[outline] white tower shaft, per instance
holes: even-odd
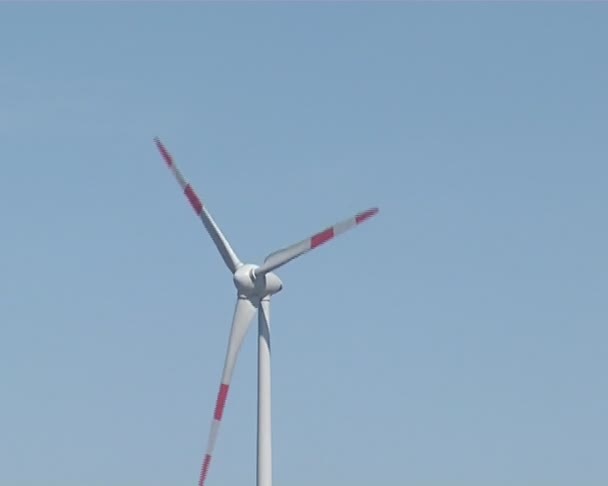
[[[257,486],[272,486],[272,462],[271,397],[271,384],[270,321],[270,301],[268,296],[261,300],[258,312],[258,408],[257,441]]]

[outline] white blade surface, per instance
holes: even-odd
[[[204,486],[214,449],[228,393],[231,380],[237,360],[238,355],[252,319],[256,311],[256,306],[249,299],[239,296],[235,308],[233,320],[219,391],[217,397],[211,429],[209,435],[207,447],[204,458],[199,479],[199,486]]]
[[[354,227],[372,217],[378,213],[378,208],[371,208],[361,212],[350,218],[342,221],[319,232],[314,235],[288,247],[276,251],[267,256],[263,264],[255,270],[255,274],[259,275],[270,272],[299,256],[329,241],[335,237]]]
[[[228,268],[234,273],[242,264],[215,222],[200,200],[190,184],[187,182],[174,162],[172,157],[159,139],[155,137],[154,142],[169,168],[173,173],[176,179],[197,215],[199,216]]]

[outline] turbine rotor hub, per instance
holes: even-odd
[[[281,280],[276,274],[272,272],[262,275],[255,276],[255,271],[259,266],[251,264],[245,264],[238,268],[233,275],[233,280],[236,287],[239,292],[247,296],[263,297],[275,294],[282,290],[283,285]]]

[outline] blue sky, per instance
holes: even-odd
[[[273,302],[273,398],[275,483],[289,485],[545,486],[604,485],[608,482],[608,374],[607,152],[608,86],[606,3],[514,3],[138,3],[67,3],[0,5],[0,136],[3,164],[0,192],[3,229],[0,280],[1,485],[11,486],[182,486],[196,484],[214,404],[235,297],[230,275],[154,148],[152,138],[160,135],[243,260],[258,262],[268,253],[372,205],[382,210],[373,220],[280,270],[286,288]],[[237,365],[208,484],[220,486],[255,483],[255,338],[250,332]]]

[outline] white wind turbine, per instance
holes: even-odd
[[[270,357],[270,296],[282,290],[282,281],[273,271],[297,257],[317,247],[377,214],[378,208],[372,208],[357,214],[297,243],[269,254],[262,265],[246,264],[242,263],[190,185],[184,178],[169,153],[159,139],[155,138],[156,145],[168,166],[173,173],[192,207],[200,218],[227,266],[233,274],[233,281],[237,290],[237,298],[222,376],[206,451],[199,479],[199,486],[203,486],[208,472],[232,376],[240,349],[254,314],[258,310],[258,406],[257,429],[257,486],[272,486],[271,429],[271,380]]]

